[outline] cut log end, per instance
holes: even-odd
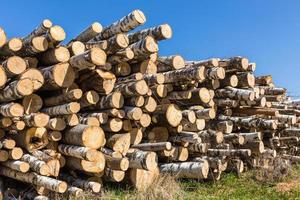
[[[49,121],[49,117],[47,114],[49,123],[48,127],[53,130],[60,131],[64,130],[66,128],[66,124],[64,119],[62,118],[54,118]],[[45,118],[44,121],[45,123]]]
[[[8,41],[8,46],[11,51],[16,52],[20,50],[21,50],[21,49],[23,45],[22,40],[18,38],[13,38]]]
[[[39,96],[35,94],[30,94],[32,95],[29,95],[23,98],[22,103],[23,106],[26,114],[29,114],[38,112],[41,108],[43,104],[43,101],[40,96]]]
[[[35,69],[29,68],[31,69],[28,69],[24,72],[21,74],[20,79],[24,79],[27,78],[33,81],[34,91],[39,90],[37,89],[41,88],[44,83],[44,78],[42,74],[39,69]]]
[[[135,20],[136,21],[140,24],[144,24],[146,22],[146,18],[144,14],[141,10],[135,10],[132,12],[133,16],[133,17]]]
[[[173,34],[172,29],[169,24],[164,24],[160,26],[161,30],[161,35],[162,33],[163,38],[168,39],[170,39],[171,38]]]
[[[210,103],[209,102],[211,99],[211,97],[208,89],[206,88],[200,88],[199,91],[199,96],[202,102],[206,103]]]
[[[139,95],[146,95],[148,91],[148,88],[149,90],[147,83],[143,80],[139,80],[141,81],[136,82],[135,87],[136,90]]]
[[[99,33],[101,32],[103,28],[102,29],[102,25],[98,22],[94,22],[91,26],[91,28],[94,32]]]
[[[23,106],[17,103],[13,103],[11,107],[10,105],[9,112],[10,114],[15,117],[19,117],[23,115],[24,114],[24,110]]]
[[[129,41],[127,36],[124,34],[117,34],[116,37],[116,41],[119,46],[119,47],[124,48],[125,48],[129,45]]]
[[[124,103],[124,99],[122,94],[120,93],[122,92],[115,92],[112,94],[111,103],[112,104],[114,108],[120,108],[122,107]]]
[[[92,90],[87,92],[86,91],[85,96],[86,100],[89,104],[94,105],[99,101],[99,96],[97,92]]]
[[[3,87],[7,81],[7,77],[6,73],[3,68],[3,67],[0,66],[0,87]]]
[[[52,27],[52,23],[51,20],[47,19],[44,19],[42,23],[43,27],[47,28],[48,29]]]
[[[79,112],[80,110],[80,104],[76,102],[72,102],[70,103],[69,104],[69,111],[74,114],[75,113]]]
[[[53,71],[53,75],[55,83],[59,86],[62,87],[68,87],[74,82],[75,76],[74,70],[72,68],[68,63],[64,63],[56,65]]]
[[[8,158],[9,156],[7,151],[1,150],[0,151],[0,161],[3,162],[7,160],[8,160]]]
[[[73,55],[77,55],[81,54],[85,52],[85,47],[84,43],[83,43],[79,41],[73,41],[75,42],[71,42],[73,43],[68,47],[70,51],[71,51]]]
[[[93,148],[96,149],[100,147],[103,144],[104,136],[103,130],[99,127],[95,126],[88,126],[84,131],[82,135],[83,144],[87,147]]]
[[[35,49],[39,52],[43,52],[47,50],[48,48],[48,43],[47,39],[43,36],[37,36],[39,37],[34,37],[32,40],[32,44]]]
[[[180,69],[185,67],[185,62],[182,56],[178,55],[175,55],[172,60],[172,65],[174,68],[175,69]]]
[[[149,114],[147,114],[143,113],[140,118],[140,122],[141,126],[146,128],[147,127],[151,124],[151,118]]]
[[[17,86],[17,91],[24,96],[25,96],[29,95],[33,93],[34,89],[33,81],[32,81],[29,79],[22,79],[18,81]]]
[[[147,36],[145,39],[145,49],[150,53],[154,53],[158,51],[158,45],[154,39],[153,37]]]
[[[7,39],[6,35],[3,29],[0,27],[0,48],[4,45]]]
[[[248,68],[249,64],[249,60],[246,58],[242,58],[241,61],[241,67],[246,70]]]
[[[182,119],[182,114],[178,107],[174,104],[170,104],[167,109],[166,114],[166,118],[169,123],[172,127],[177,127],[180,123]]]
[[[54,51],[55,57],[58,62],[67,62],[70,58],[70,53],[68,49],[65,47],[61,46],[57,48]]]
[[[101,65],[105,65],[106,61],[106,59],[107,57],[105,52],[99,48],[92,48],[90,51],[90,58],[93,64],[101,66]]]
[[[50,29],[50,34],[53,39],[58,42],[62,41],[66,38],[66,34],[63,28],[59,26],[55,25],[57,26],[52,26]]]
[[[18,75],[25,71],[25,70],[27,66],[26,62],[25,61],[25,60],[18,56],[13,56],[8,58],[6,63],[5,64],[5,65],[7,68],[9,72],[10,73],[14,75]]]

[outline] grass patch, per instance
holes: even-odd
[[[173,200],[182,199],[187,200],[202,199],[209,200],[220,199],[224,200],[228,199],[233,200],[237,199],[240,200],[249,200],[247,199],[256,200],[277,200],[300,199],[300,166],[297,166],[290,170],[290,174],[282,179],[266,181],[257,180],[257,173],[262,173],[258,171],[249,171],[242,174],[238,177],[231,173],[223,173],[220,181],[214,182],[202,182],[187,180],[175,181],[173,177],[167,176],[163,176],[157,179],[154,185],[144,191],[138,192],[131,188],[117,184],[105,184],[105,190],[101,196],[99,195],[95,196],[87,193],[84,197],[77,198],[72,198],[70,199],[83,200],[90,200],[103,199],[112,200],[116,199],[131,200]]]

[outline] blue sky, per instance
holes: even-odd
[[[147,22],[141,29],[164,23],[168,23],[172,26],[174,34],[172,39],[160,43],[160,55],[181,54],[185,59],[190,60],[204,59],[212,57],[228,57],[236,55],[246,56],[257,63],[256,75],[272,74],[276,84],[288,88],[291,95],[300,96],[300,0],[294,0],[190,0],[183,1],[175,0],[87,0],[83,1],[77,0],[29,0],[25,1],[15,0],[1,0],[0,26],[4,28],[9,37],[26,35],[45,18],[51,19],[54,23],[62,26],[67,33],[67,41],[93,22],[97,21],[106,26],[135,9],[143,10],[147,18]]]

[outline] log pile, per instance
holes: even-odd
[[[256,63],[250,63],[247,58],[238,56],[224,59],[214,58],[196,61],[185,61],[181,55],[160,56],[158,52],[158,43],[172,37],[172,28],[166,24],[134,32],[133,30],[147,21],[142,11],[136,10],[105,28],[98,22],[93,23],[70,41],[63,44],[66,35],[63,28],[46,19],[26,37],[7,39],[4,31],[0,27],[0,127],[0,199],[17,197],[29,199],[45,199],[52,193],[66,193],[77,196],[86,190],[98,194],[106,182],[117,182],[128,183],[139,189],[149,186],[160,173],[169,173],[181,178],[204,180],[219,180],[222,172],[234,171],[238,174],[250,168],[271,166],[275,157],[280,156],[293,162],[300,162],[298,142],[300,134],[300,101],[290,99],[287,95],[286,89],[274,86],[271,75],[254,77]]]

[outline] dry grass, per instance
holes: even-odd
[[[257,181],[267,183],[271,183],[281,181],[289,175],[292,169],[292,167],[289,161],[286,160],[279,157],[277,157],[272,160],[272,163],[270,163],[269,167],[265,168],[256,169],[254,172],[255,178]]]
[[[136,191],[134,196],[133,199],[138,200],[158,200],[156,199],[164,200],[168,200],[183,199],[183,195],[184,193],[180,186],[173,176],[167,175],[163,175],[159,176],[150,187],[143,191]]]
[[[142,191],[139,191],[128,188],[120,188],[116,185],[110,184],[107,189],[100,194],[94,194],[87,192],[80,196],[75,197],[67,195],[68,194],[60,195],[55,194],[50,199],[59,200],[114,200],[121,199],[128,200],[126,199],[135,200],[179,200],[183,199],[183,195],[184,193],[180,186],[178,182],[176,182],[175,178],[169,175],[160,175],[154,182],[150,187]]]

